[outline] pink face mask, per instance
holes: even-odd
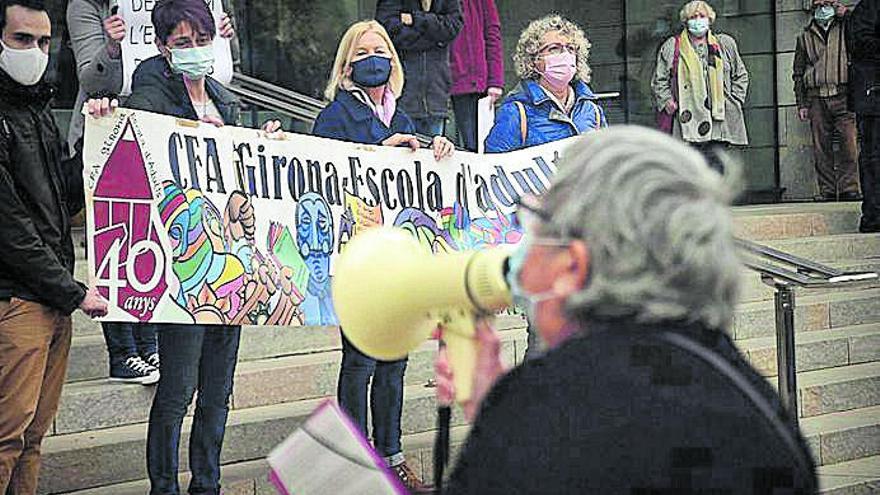
[[[554,90],[561,90],[567,87],[572,81],[577,70],[576,61],[576,55],[568,52],[564,52],[559,54],[553,54],[544,56],[545,69],[542,75]]]

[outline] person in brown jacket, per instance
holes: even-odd
[[[858,151],[855,114],[847,105],[848,63],[849,56],[845,42],[845,19],[846,7],[836,0],[813,0],[813,18],[798,38],[793,65],[794,88],[800,121],[810,121],[814,153],[814,160],[820,196],[816,199],[828,201],[852,201],[860,199],[857,173]],[[832,140],[835,130],[839,136],[840,150],[839,167],[835,167],[835,159]]]

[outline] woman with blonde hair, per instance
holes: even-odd
[[[396,105],[404,84],[404,74],[398,55],[385,29],[377,21],[363,21],[353,24],[342,37],[325,94],[332,102],[319,114],[312,133],[318,136],[360,143],[390,146],[409,146],[414,150],[420,147],[412,120]],[[411,492],[420,493],[426,488],[406,463],[401,446],[401,420],[406,359],[389,362],[376,361],[358,350],[342,335],[342,361],[337,392],[339,404],[366,434],[367,418],[367,389],[371,380],[371,408],[373,441],[378,454],[384,458]],[[455,147],[446,137],[435,136],[433,144],[435,158],[439,160],[451,154]]]
[[[506,152],[558,140],[596,130],[607,125],[603,109],[595,102],[596,98],[589,86],[591,69],[588,64],[590,44],[581,28],[574,23],[558,15],[552,14],[531,22],[521,33],[513,59],[520,83],[505,100],[497,111],[494,125],[485,141],[485,150],[490,153]]]
[[[749,144],[742,107],[747,94],[749,77],[746,67],[739,54],[736,42],[731,36],[711,31],[717,13],[705,1],[690,1],[681,9],[680,19],[684,26],[682,32],[666,40],[659,50],[652,86],[655,107],[658,112],[658,128],[679,137],[707,155],[710,166],[719,170],[721,166],[714,153],[715,148]]]
[[[317,117],[313,130],[314,135],[352,142],[390,146],[408,145],[414,150],[420,147],[412,120],[396,105],[404,86],[404,71],[397,52],[385,29],[377,21],[361,21],[352,25],[342,37],[327,87],[324,94],[331,103]],[[434,136],[433,143],[435,158],[439,160],[453,152],[455,147],[446,137]]]

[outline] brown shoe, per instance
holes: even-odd
[[[433,487],[425,484],[408,465],[405,460],[404,462],[391,468],[393,472],[397,474],[404,486],[410,493],[417,494],[427,494],[434,493]]]

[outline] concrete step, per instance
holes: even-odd
[[[820,494],[825,495],[867,495],[880,493],[880,455],[843,463],[829,465],[820,467],[818,471],[820,484]]]
[[[239,353],[239,362],[251,361],[269,358],[322,352],[341,349],[341,342],[338,327],[267,327],[243,326],[241,335]],[[67,376],[67,382],[76,382],[108,377],[109,364],[105,341],[99,327],[95,324],[99,333],[85,332],[74,332]],[[525,322],[520,315],[502,315],[495,318],[495,327],[502,331],[525,328]]]
[[[279,344],[283,345],[286,353],[291,347],[283,342],[278,342],[279,339],[286,340],[294,334],[298,342],[302,338],[308,339],[313,336],[306,335],[318,331],[325,331],[331,334],[338,334],[338,327],[277,326],[242,326],[244,333],[250,332],[268,334],[263,336],[268,337],[260,340],[266,344],[260,347],[269,347]],[[88,317],[80,311],[74,311],[73,316],[73,336],[102,335],[101,323]],[[523,316],[507,311],[496,316],[496,325],[507,327],[514,325],[522,326]],[[334,338],[330,338],[328,345],[339,345],[338,335]],[[241,345],[245,345],[245,334]]]
[[[765,241],[760,243],[795,256],[818,262],[830,262],[849,259],[880,259],[880,234],[855,234],[839,234],[827,236],[818,236],[801,238]]]
[[[800,423],[801,429],[813,452],[817,465],[831,465],[843,462],[847,462],[870,456],[880,455],[880,405],[847,411],[826,414],[803,419]]]
[[[880,405],[880,361],[843,367],[804,372],[798,374],[799,403],[800,415],[804,417],[810,417],[833,413],[858,409]]]
[[[242,362],[237,366],[231,403],[232,411],[335,395],[342,351],[331,350],[317,353]],[[63,389],[61,402],[51,434],[60,435],[147,422],[155,388],[134,384],[122,384],[100,379],[69,384]],[[428,341],[411,354],[404,383],[414,386],[424,386],[433,376],[433,361],[437,346],[436,341]],[[511,367],[524,354],[526,342],[525,330],[521,329],[501,331],[503,360]]]
[[[795,203],[775,205],[764,205],[733,207],[733,212],[736,236],[757,241],[792,238],[830,235],[857,232],[860,213],[858,202],[847,202],[845,203]]]
[[[43,441],[43,462],[39,493],[67,492],[145,479],[146,423],[140,423],[101,430],[95,430],[50,437]],[[231,411],[228,420],[221,462],[225,464],[263,459],[272,448],[293,432],[324,399],[318,398]],[[435,390],[421,385],[405,386],[402,420],[403,434],[408,435],[432,431],[435,426],[436,401],[434,397]],[[181,442],[181,470],[185,472],[188,468],[187,456],[191,419],[186,417]],[[461,426],[465,424],[461,410],[453,410],[452,425]]]
[[[880,323],[880,289],[865,289],[816,294],[805,294],[796,296],[795,321],[796,331],[801,332],[820,330],[872,323]],[[775,309],[772,301],[757,301],[738,305],[734,318],[732,334],[736,340],[771,336],[775,335]]]
[[[798,371],[802,372],[865,363],[880,360],[880,323],[869,324],[799,333],[796,337],[796,364]],[[737,341],[737,346],[747,359],[762,375],[770,377],[777,375],[776,348],[776,337],[753,338]]]
[[[221,471],[223,492],[227,495],[277,495],[275,488],[267,481],[269,469],[268,463],[263,459],[222,465]],[[433,449],[435,437],[434,431],[403,436],[402,441],[408,464],[424,480],[430,483],[433,477]],[[149,481],[144,479],[136,481],[64,493],[76,495],[142,495],[149,491]],[[469,431],[469,427],[465,425],[452,428],[450,434],[451,460],[455,458]],[[182,490],[187,488],[190,478],[190,472],[183,472],[178,479]]]
[[[264,459],[241,462],[224,465],[221,469],[221,486],[225,495],[278,495],[274,488],[267,480],[269,467]],[[78,495],[143,495],[149,492],[150,486],[148,479],[134,481],[74,491],[58,492],[59,493]],[[190,472],[180,473],[179,484],[182,490],[186,490],[192,477]]]

